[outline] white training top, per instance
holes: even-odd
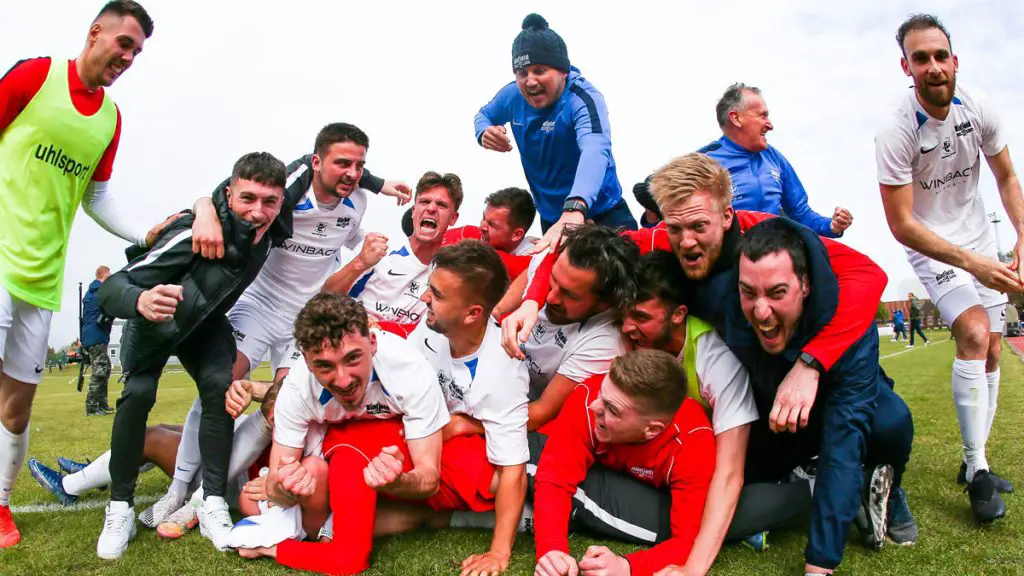
[[[529,459],[527,436],[529,373],[525,363],[508,357],[501,345],[501,328],[497,324],[489,323],[483,342],[475,353],[452,359],[449,339],[427,327],[425,322],[421,322],[409,337],[432,365],[450,414],[464,414],[480,420],[484,428],[488,459],[493,465],[510,466],[526,463]]]
[[[331,207],[319,205],[311,186],[302,200],[293,210],[293,234],[284,244],[273,249],[257,277],[241,296],[238,302],[247,302],[279,316],[288,322],[292,322],[306,302],[320,290],[323,283],[337,268],[339,251],[343,247],[353,249],[361,242],[364,234],[360,226],[367,204],[367,191],[358,188]]]
[[[559,325],[547,320],[546,307],[539,310],[538,319],[529,338],[521,347],[526,357],[525,362],[530,370],[530,401],[538,400],[555,374],[561,374],[578,383],[596,374],[605,374],[609,371],[611,360],[627,351],[628,347],[616,324],[614,310],[606,310],[583,322]],[[546,255],[546,251],[533,256],[527,271],[527,285],[532,284],[536,271]]]
[[[615,321],[615,310],[606,310],[582,322],[559,325],[548,321],[545,308],[540,311],[538,320],[526,342],[522,346],[530,373],[530,400],[539,399],[550,380],[558,373],[576,382],[581,382],[591,376],[608,372],[612,359],[628,350]]]
[[[759,416],[750,385],[748,372],[720,337],[713,329],[699,336],[695,344],[695,368],[699,384],[700,395],[712,409],[712,423],[714,434],[718,435],[729,430],[758,420]]]
[[[403,244],[399,249],[393,250],[379,261],[374,267],[358,278],[349,291],[349,296],[361,302],[369,314],[382,321],[391,321],[403,324],[418,323],[426,311],[426,305],[420,299],[428,284],[430,269],[429,265],[422,263],[414,254],[408,244]]]
[[[327,425],[353,419],[386,419],[402,416],[406,440],[413,440],[426,437],[441,429],[450,420],[444,397],[436,383],[432,367],[411,343],[395,335],[375,329],[377,348],[372,360],[373,370],[360,405],[356,410],[347,410],[320,384],[303,361],[293,363],[279,393],[275,407],[274,442],[293,448],[304,448],[307,454],[317,454]]]
[[[993,156],[1004,150],[1005,143],[1000,132],[1001,125],[998,117],[987,99],[981,92],[958,83],[947,119],[940,121],[928,115],[918,101],[913,86],[906,91],[897,108],[875,137],[878,180],[881,184],[897,186],[913,183],[913,216],[928,228],[951,243],[961,246],[975,246],[984,243],[992,234],[978,187],[980,155]]]

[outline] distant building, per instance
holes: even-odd
[[[921,319],[923,328],[934,329],[946,327],[934,306],[928,306],[932,301],[928,298],[918,298],[922,310]],[[909,327],[910,319],[910,303],[908,299],[883,303],[887,311],[887,318],[886,322],[891,322],[892,314],[898,309],[903,309],[905,320]],[[929,310],[934,313],[928,314]]]

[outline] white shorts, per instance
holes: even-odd
[[[14,297],[4,288],[0,286],[0,358],[3,364],[3,373],[15,380],[30,384],[37,384],[41,382],[44,366],[46,362],[50,326],[53,312],[39,308]]]
[[[290,352],[294,329],[293,322],[286,321],[276,314],[270,313],[244,301],[238,301],[226,315],[233,328],[237,348],[249,361],[250,369],[254,369],[270,350],[271,370],[275,373]]]
[[[949,326],[966,310],[975,306],[981,306],[985,308],[989,318],[991,332],[1002,332],[1005,316],[1005,306],[1008,300],[1006,295],[985,286],[970,274],[963,270],[930,258],[915,251],[908,250],[908,260],[936,306],[944,322]],[[998,257],[993,242],[986,242],[984,245],[972,251],[994,259]]]

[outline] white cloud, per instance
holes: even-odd
[[[477,109],[512,78],[510,48],[524,15],[538,10],[565,39],[572,62],[604,93],[610,110],[615,156],[624,190],[675,155],[694,150],[719,136],[713,105],[726,86],[738,80],[763,88],[776,128],[769,138],[792,162],[809,192],[811,206],[825,214],[838,204],[850,208],[857,219],[844,241],[870,255],[889,272],[891,299],[912,272],[885,223],[875,177],[873,132],[897,93],[909,83],[900,70],[894,29],[909,12],[934,11],[950,28],[961,65],[960,80],[983,88],[1001,111],[1011,151],[1022,150],[1019,75],[1008,73],[1005,63],[1024,61],[1024,46],[1017,33],[1024,25],[1020,4],[1012,2],[748,2],[687,3],[621,2],[493,4],[470,2],[210,2],[151,0],[144,2],[157,26],[137,64],[111,89],[125,120],[112,188],[140,220],[156,222],[169,213],[189,206],[227,175],[236,157],[253,150],[269,150],[287,162],[310,150],[318,128],[331,121],[350,121],[370,134],[369,166],[378,174],[413,182],[424,170],[453,171],[462,176],[467,193],[461,223],[476,223],[487,193],[509,185],[526,185],[516,152],[504,155],[482,151],[473,140],[472,119]],[[36,1],[5,6],[0,32],[0,65],[4,70],[20,58],[42,55],[76,56],[90,21],[103,2]],[[97,264],[122,265],[122,245],[81,214],[70,240],[63,311],[55,315],[50,342],[61,345],[76,337],[76,281],[88,282]],[[366,226],[398,236],[400,209],[378,198],[367,215]],[[993,178],[983,169],[982,187],[988,209],[1002,212]],[[1000,234],[1005,251],[1015,239],[1013,231],[1004,223]]]

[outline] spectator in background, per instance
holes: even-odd
[[[94,281],[90,284],[82,303],[81,350],[88,355],[88,362],[93,366],[85,403],[85,416],[102,416],[112,414],[113,410],[108,403],[108,384],[111,368],[108,352],[108,347],[113,319],[102,313],[98,300],[97,294],[102,284],[110,274],[110,268],[104,265],[97,268]],[[84,356],[80,361],[85,361]]]
[[[892,320],[894,333],[893,334],[893,342],[899,342],[901,334],[905,342],[907,339],[905,320],[905,316],[902,309],[897,309],[893,312],[893,316]]]
[[[915,346],[914,341],[914,333],[919,334],[926,346],[929,345],[929,341],[923,332],[921,326],[921,306],[920,301],[911,291],[908,295],[910,310],[910,319],[911,325],[908,348],[912,348]]]
[[[729,171],[733,185],[733,209],[784,215],[828,238],[840,237],[852,223],[853,217],[849,210],[837,206],[831,218],[818,214],[809,207],[807,194],[793,167],[779,151],[767,143],[766,134],[773,129],[766,104],[758,88],[736,82],[726,90],[716,105],[717,119],[723,133],[722,137],[697,151],[714,159]],[[653,226],[660,217],[656,212],[654,203],[642,201],[646,191],[646,182],[634,186],[634,195],[647,210],[642,219],[644,226]]]

